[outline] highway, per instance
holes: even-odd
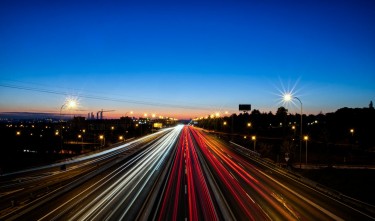
[[[174,149],[175,143],[182,127],[181,126],[171,129],[167,129],[162,131],[92,156],[75,159],[70,162],[63,162],[67,166],[67,170],[60,170],[59,164],[26,171],[2,177],[0,191],[1,209],[0,220],[64,220],[68,219],[77,220],[102,220],[106,217],[118,219],[125,217],[130,218],[137,215],[131,207],[140,208],[139,203],[149,194],[143,194],[150,192],[154,181],[162,171],[163,166]],[[16,202],[14,206],[10,205],[12,199]]]
[[[215,137],[207,134],[198,129],[191,128],[192,134],[199,145],[200,149],[211,168],[222,188],[223,192],[230,203],[233,213],[237,215],[235,219],[258,220],[374,220],[374,214],[359,211],[358,209],[344,203],[307,185],[292,175],[284,171],[264,163],[256,157],[249,157],[241,150],[235,146],[231,146]]]
[[[4,175],[0,180],[0,220],[374,220],[374,214],[343,202],[336,198],[306,183],[298,176],[266,162],[242,147],[230,144],[198,128],[180,125],[173,128],[169,128],[119,146],[97,153],[46,166]],[[60,166],[66,165],[66,170]]]

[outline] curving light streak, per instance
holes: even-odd
[[[262,202],[268,204],[267,208],[272,207],[273,209],[273,213],[278,217],[284,217],[289,220],[295,220],[298,218],[290,214],[289,211],[286,211],[284,206],[280,202],[267,193],[272,193],[271,189],[268,189],[250,174],[242,167],[238,165],[237,157],[231,156],[222,150],[226,148],[221,146],[219,143],[212,139],[208,139],[201,133],[194,129],[194,134],[196,138],[201,140],[201,147],[203,151],[205,153],[211,153],[205,155],[210,158],[213,153],[221,160],[216,162],[223,166],[224,171],[231,177],[234,179],[230,179],[232,184],[240,183],[236,177],[239,177],[243,181],[256,192],[259,197],[264,201]],[[255,207],[256,211],[260,211],[265,212],[260,206]],[[251,196],[242,186],[240,188],[245,192],[247,196]],[[213,152],[204,151],[204,150],[208,148]],[[247,205],[246,201],[248,201],[248,198],[242,205]],[[252,208],[247,207],[247,209],[254,209],[254,205]],[[233,171],[235,175],[231,175]],[[266,215],[268,218],[268,212]]]
[[[111,217],[119,212],[119,209],[123,206],[125,201],[130,201],[130,202],[123,211],[122,209],[120,217],[125,217],[134,202],[136,197],[140,194],[148,181],[156,170],[161,161],[165,160],[167,154],[169,154],[172,148],[174,141],[178,136],[182,127],[175,127],[171,132],[164,137],[160,139],[149,147],[147,149],[142,155],[138,157],[128,170],[119,177],[120,174],[116,174],[116,181],[112,183],[109,187],[99,194],[74,215],[71,219],[76,220],[85,220],[102,219],[105,217]],[[135,197],[130,199],[130,196],[134,196]]]

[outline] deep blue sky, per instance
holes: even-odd
[[[250,103],[256,109],[275,112],[280,105],[280,91],[292,90],[293,86],[295,95],[301,99],[306,113],[331,112],[342,107],[366,107],[371,100],[375,101],[375,1],[214,1],[210,2],[174,1],[141,2],[137,1],[112,2],[108,1],[0,1],[0,111],[57,111],[65,99],[64,93],[80,97],[80,107],[84,113],[104,109],[115,109],[119,116],[131,110],[139,114],[144,112],[186,117],[193,117],[218,111],[236,111],[239,103]],[[299,112],[298,106],[287,106],[290,113]],[[14,87],[32,89],[28,90],[9,88]]]

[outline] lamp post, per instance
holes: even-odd
[[[301,154],[302,138],[302,122],[303,124],[302,119],[303,109],[301,100],[297,97],[290,95],[292,94],[287,93],[286,95],[285,93],[283,97],[285,102],[286,100],[287,102],[292,100],[293,98],[297,99],[300,103],[300,169],[301,167]]]
[[[81,139],[81,153],[83,150],[83,136],[80,134],[78,134],[78,138]]]
[[[253,140],[254,144],[254,153],[256,150],[256,136],[254,135],[250,138]]]
[[[292,128],[294,135],[295,137],[295,134],[296,128],[294,124],[291,128]]]
[[[105,139],[104,135],[99,135],[99,139],[101,140],[101,146],[103,146],[104,148],[105,144]]]
[[[307,143],[308,139],[309,139],[307,135],[303,137],[305,138],[304,139],[306,143],[306,166],[307,164]]]
[[[74,99],[67,99],[61,107],[60,110],[60,135],[61,141],[60,152],[63,148],[63,135],[62,118],[62,111],[65,106],[67,106],[69,108],[73,108],[77,106],[77,101]]]

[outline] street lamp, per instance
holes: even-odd
[[[350,133],[351,133],[353,137],[354,134],[354,129],[350,129]]]
[[[256,151],[256,147],[255,149],[256,145],[256,136],[254,135],[250,138],[253,140],[254,144],[254,153]]]
[[[104,135],[99,135],[99,139],[101,140],[101,146],[105,146],[105,139]]]
[[[297,97],[293,96],[291,95],[293,94],[287,93],[285,95],[284,93],[283,99],[284,97],[284,101],[288,102],[292,100],[293,98],[297,99],[300,103],[300,116],[301,114],[300,119],[300,169],[301,167],[301,154],[302,138],[302,117],[303,109],[301,100]]]
[[[63,135],[62,118],[62,111],[64,107],[67,107],[69,109],[75,108],[77,105],[77,100],[72,98],[68,98],[61,107],[60,110],[60,130],[61,134],[60,132],[61,144],[61,151],[63,148]]]
[[[126,112],[125,115],[126,118],[128,113],[130,113],[132,115],[133,115],[133,111],[129,111],[131,112]]]
[[[81,151],[83,151],[83,136],[80,134],[78,134],[78,139],[81,139]]]
[[[61,107],[60,110],[60,119],[61,117],[62,109],[66,106],[70,109],[76,107],[77,105],[77,100],[69,98],[70,99],[67,99]]]
[[[306,142],[306,166],[307,164],[307,142],[309,138],[307,135],[303,137],[305,138],[304,139]]]

